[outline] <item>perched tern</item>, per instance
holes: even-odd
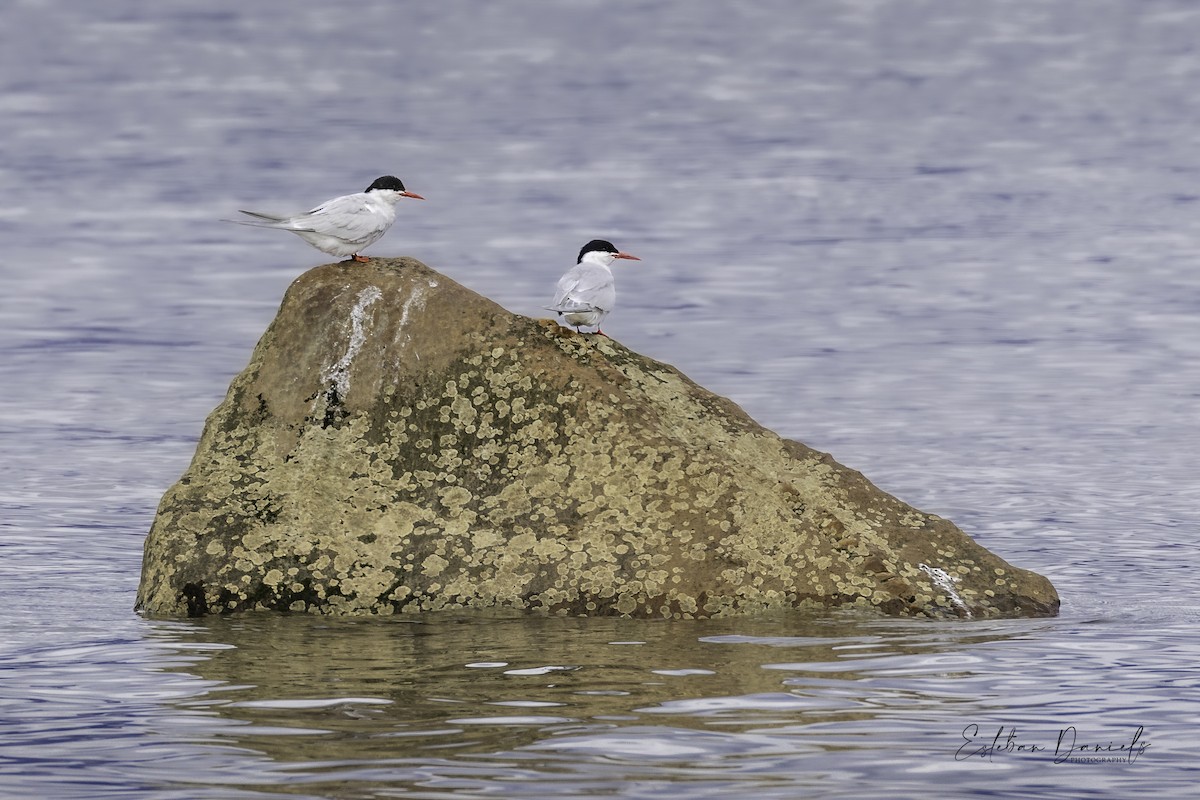
[[[239,211],[255,220],[225,220],[239,224],[289,231],[299,236],[316,249],[336,257],[348,256],[355,261],[366,262],[371,259],[358,253],[382,237],[395,221],[395,204],[402,198],[424,199],[421,195],[406,191],[401,180],[393,176],[383,176],[374,181],[364,192],[333,198],[307,212],[284,217],[243,210]]]
[[[604,335],[600,327],[603,320],[614,307],[616,296],[614,278],[610,266],[615,259],[642,260],[636,256],[620,251],[611,242],[596,239],[583,246],[578,256],[577,264],[562,276],[558,283],[553,305],[546,308],[555,312],[578,331],[583,327],[596,327],[596,333]]]

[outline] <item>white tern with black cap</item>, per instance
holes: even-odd
[[[617,259],[642,260],[636,256],[618,250],[611,242],[597,239],[591,241],[581,249],[575,266],[566,272],[558,282],[553,305],[545,307],[555,312],[568,324],[579,330],[583,327],[595,327],[598,334],[605,335],[600,328],[602,322],[615,305],[616,294],[614,278],[610,265]]]
[[[318,250],[337,257],[347,256],[356,261],[367,262],[369,257],[360,255],[360,251],[381,238],[395,222],[395,204],[402,198],[425,199],[419,195],[405,190],[401,180],[393,176],[384,176],[377,179],[363,192],[333,198],[306,212],[290,216],[280,216],[244,210],[239,212],[254,218],[253,220],[224,220],[251,226],[284,230],[296,234]]]

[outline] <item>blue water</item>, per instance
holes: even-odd
[[[18,798],[470,798],[963,797],[1192,797],[1198,774],[1200,439],[1200,7],[1188,0],[745,0],[736,4],[615,1],[298,2],[9,0],[0,31],[0,430],[0,796]],[[768,427],[830,453],[907,502],[952,519],[993,552],[1052,578],[1064,602],[1057,619],[924,623],[841,614],[680,623],[436,616],[401,622],[262,616],[186,621],[145,620],[132,613],[143,540],[160,496],[187,466],[203,423],[272,317],[290,280],[326,259],[294,237],[219,223],[239,208],[300,211],[390,172],[428,200],[404,202],[396,227],[367,254],[414,256],[516,312],[537,316],[583,241],[602,236],[644,259],[618,266],[619,306],[604,324],[609,335],[732,398]],[[1084,764],[1070,737],[1122,761]]]

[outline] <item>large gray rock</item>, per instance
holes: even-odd
[[[175,615],[265,609],[341,614],[373,614],[503,606],[567,614],[699,617],[790,607],[872,606],[888,613],[967,616],[1056,613],[1059,600],[1049,581],[990,554],[949,522],[909,507],[825,455],[763,429],[732,402],[703,390],[670,366],[645,358],[610,340],[512,314],[412,259],[376,260],[367,265],[339,263],[313,269],[295,281],[248,364],[209,418],[191,466],[163,498],[147,541],[138,604],[144,612]]]

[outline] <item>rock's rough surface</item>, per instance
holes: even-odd
[[[342,614],[385,614],[439,609],[504,606],[567,614],[699,617],[790,607],[864,606],[892,613],[967,616],[1056,613],[1059,599],[1048,580],[993,556],[947,521],[905,505],[823,454],[764,430],[733,403],[700,388],[674,369],[634,353],[613,341],[512,314],[410,258],[318,267],[295,281],[245,369],[209,418],[192,464],[163,498],[146,544],[138,605],[147,613],[180,615],[266,609]]]

